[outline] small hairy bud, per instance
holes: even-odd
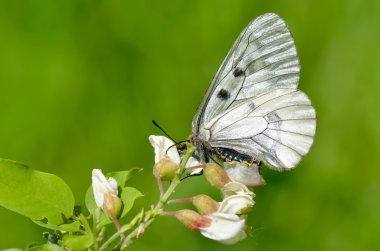
[[[174,162],[171,158],[167,157],[165,157],[155,164],[154,168],[154,172],[155,176],[159,176],[161,179],[162,180],[172,180],[178,172],[180,167],[179,166],[178,164]]]
[[[205,228],[211,225],[211,219],[207,217],[201,215],[194,211],[186,209],[183,210],[180,210],[175,213],[176,218],[181,222],[189,229],[195,231],[200,229],[201,228]]]
[[[204,170],[204,174],[209,183],[213,186],[219,189],[221,189],[223,186],[231,181],[228,176],[224,169],[217,164],[215,163],[209,163],[211,164],[207,164],[207,166]]]
[[[217,211],[219,207],[219,203],[208,196],[203,194],[199,195],[198,195],[193,198],[193,204],[201,215],[207,215],[213,213]]]

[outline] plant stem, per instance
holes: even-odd
[[[99,210],[101,209],[97,208],[93,214],[93,230],[92,230],[94,238],[93,250],[96,251],[100,250],[99,249],[98,236],[98,231],[99,233],[97,226],[99,218]]]
[[[188,149],[182,160],[180,172],[177,174],[171,182],[170,185],[157,203],[152,210],[146,212],[145,214],[142,212],[135,216],[132,221],[128,224],[121,227],[120,231],[114,234],[101,246],[99,250],[102,251],[106,249],[119,235],[120,233],[124,233],[134,227],[134,229],[125,239],[120,241],[116,248],[122,250],[128,247],[133,241],[135,239],[142,235],[147,228],[162,212],[169,199],[175,191],[176,188],[180,183],[181,178],[185,170],[186,165],[189,159],[195,151],[195,148],[190,144],[188,144]]]
[[[127,224],[121,227],[120,231],[117,232],[112,235],[99,249],[101,251],[105,250],[115,239],[119,238],[120,234],[121,234],[128,231],[134,227],[139,221],[141,221],[144,215],[144,212],[142,211],[134,217],[129,224]]]

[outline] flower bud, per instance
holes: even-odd
[[[203,194],[199,195],[198,195],[193,198],[193,204],[196,208],[200,214],[205,215],[213,213],[217,211],[219,207],[219,203],[208,196]]]
[[[158,175],[161,179],[162,180],[172,180],[175,176],[179,170],[179,165],[174,162],[171,158],[167,157],[165,157],[156,163],[154,167],[154,173],[156,177]]]
[[[226,184],[231,181],[228,176],[224,169],[217,164],[215,163],[211,163],[207,165],[207,166],[204,170],[204,174],[209,183],[213,186],[220,189],[221,188]]]
[[[118,196],[113,193],[109,192],[106,192],[104,195],[104,201],[103,206],[102,208],[106,215],[113,219],[117,219],[120,214],[122,205],[122,201],[121,200]]]
[[[199,230],[201,228],[207,228],[211,223],[211,219],[205,216],[203,216],[199,214],[194,211],[186,209],[182,210],[180,210],[175,213],[176,218],[181,222],[189,229],[195,231],[195,230]]]

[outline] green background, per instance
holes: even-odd
[[[249,21],[264,12],[276,12],[288,23],[296,41],[302,68],[299,88],[308,94],[317,110],[318,120],[315,143],[310,153],[294,171],[282,173],[264,169],[267,186],[256,190],[256,205],[248,217],[253,229],[250,237],[234,246],[225,246],[202,237],[199,233],[189,231],[173,218],[159,218],[146,232],[143,238],[132,244],[131,250],[294,250],[380,250],[380,215],[380,68],[380,1],[340,0],[247,1],[242,0],[188,1],[132,1],[92,0],[39,1],[3,0],[0,6],[0,157],[21,161],[39,170],[56,174],[64,179],[74,191],[77,204],[84,205],[84,194],[91,180],[91,170],[96,167],[108,172],[134,167],[146,168],[131,183],[146,195],[136,205],[136,209],[155,203],[158,193],[152,173],[153,152],[148,140],[148,135],[161,133],[150,122],[154,118],[177,140],[185,139],[191,132],[191,119],[210,81],[234,40]],[[41,234],[43,230],[24,217],[0,207],[0,248],[21,247],[32,241],[42,241]],[[218,191],[208,186],[203,176],[186,180],[175,195],[181,197],[204,193],[219,197]]]

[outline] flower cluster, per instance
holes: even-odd
[[[191,201],[198,212],[187,209],[185,209],[174,212],[164,212],[163,215],[173,215],[188,228],[195,231],[199,231],[203,236],[220,242],[224,244],[233,244],[245,238],[248,227],[246,222],[247,214],[254,204],[254,193],[247,187],[253,187],[265,185],[265,182],[259,173],[257,166],[248,166],[238,162],[225,163],[225,169],[215,163],[203,164],[199,163],[197,159],[190,157],[184,165],[185,170],[181,170],[181,157],[171,140],[162,136],[150,136],[149,139],[155,151],[155,159],[154,174],[156,177],[161,195],[164,191],[161,182],[163,180],[171,180],[182,171],[191,175],[198,174],[203,170],[206,178],[212,186],[220,189],[223,199],[220,203],[205,194],[198,195],[191,198],[174,200],[171,202],[178,202]]]

